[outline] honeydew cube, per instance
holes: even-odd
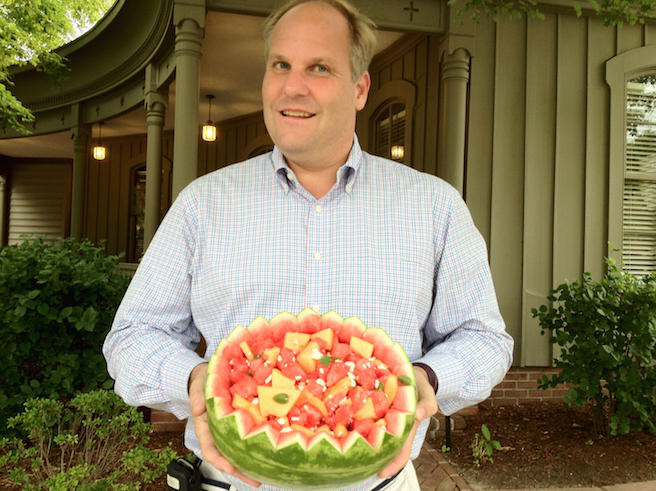
[[[374,345],[362,339],[352,336],[350,340],[350,345],[352,352],[364,358],[371,358],[373,353]]]
[[[328,417],[328,412],[326,407],[322,400],[317,397],[309,391],[304,391],[306,392],[305,397],[307,398],[307,402],[313,406],[318,410],[319,410],[324,417]]]
[[[251,406],[251,402],[246,399],[238,394],[239,393],[235,393],[233,398],[232,403],[233,408],[238,409],[242,409],[246,410]]]
[[[266,421],[267,418],[266,418],[262,415],[260,410],[258,406],[251,404],[247,409],[247,411],[250,415],[256,425],[264,421]]]
[[[366,402],[364,406],[357,411],[354,415],[354,419],[358,420],[370,418],[375,420],[376,414],[372,398],[368,397]]]
[[[283,388],[290,389],[294,388],[295,384],[294,380],[287,377],[278,369],[274,368],[272,371],[271,387]]]
[[[338,423],[335,427],[333,431],[334,436],[340,438],[346,437],[348,434],[348,430],[345,426],[340,423]]]
[[[325,343],[325,350],[331,350],[334,338],[334,332],[331,328],[327,328],[311,335],[311,339],[318,338],[322,339]]]
[[[301,350],[307,346],[311,336],[310,334],[297,332],[286,332],[284,339],[284,347],[296,352]]]
[[[332,386],[325,391],[324,395],[323,400],[328,400],[333,397],[340,392],[344,393],[348,393],[351,386],[351,380],[348,376],[344,377],[338,381]]]
[[[307,345],[297,356],[297,361],[306,373],[313,373],[316,369],[318,361],[323,355],[319,349],[319,344],[315,341],[310,341]]]
[[[264,360],[269,362],[270,363],[275,365],[276,363],[281,350],[281,348],[277,346],[266,349],[261,356],[265,359]]]
[[[254,355],[250,347],[246,341],[244,341],[240,343],[240,347],[248,360],[251,361],[254,359]]]
[[[289,389],[265,386],[257,386],[260,412],[265,417],[273,415],[279,418],[286,417],[289,412],[294,406],[301,393],[299,389]]]
[[[387,406],[389,407],[395,399],[398,389],[398,378],[394,374],[390,374],[387,379],[384,386],[384,393],[387,399]]]

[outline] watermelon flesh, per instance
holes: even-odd
[[[412,366],[401,346],[393,342],[381,328],[367,328],[356,316],[345,319],[332,311],[320,316],[311,309],[305,309],[297,316],[284,312],[267,321],[260,316],[247,328],[238,325],[229,336],[221,341],[210,361],[205,392],[210,429],[217,448],[228,461],[243,473],[263,483],[287,489],[310,490],[338,489],[356,484],[378,473],[398,454],[413,427],[417,401],[416,383]]]

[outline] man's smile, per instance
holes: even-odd
[[[309,113],[302,111],[287,110],[283,110],[282,113],[283,116],[288,116],[304,118],[309,118],[314,116],[314,114]]]

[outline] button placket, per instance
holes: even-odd
[[[326,223],[325,206],[315,202],[310,206],[307,231],[308,235],[308,251],[309,259],[307,275],[307,291],[306,295],[307,304],[320,314],[320,306],[324,299],[321,295],[327,274],[327,269],[326,256],[330,251],[327,250],[330,233],[326,229]]]

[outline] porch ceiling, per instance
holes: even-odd
[[[204,124],[208,117],[208,106],[206,94],[212,94],[216,96],[212,104],[212,120],[217,121],[227,120],[261,110],[260,86],[264,71],[263,46],[261,31],[262,17],[211,11],[207,14],[203,54],[201,62],[199,124]],[[0,139],[0,154],[18,158],[73,158],[73,145],[69,129],[59,133],[11,139]],[[147,133],[146,112],[142,105],[118,118],[103,121],[102,136],[106,138]],[[168,109],[165,118],[165,131],[173,128],[175,108],[175,81],[170,86]],[[379,31],[378,52],[382,51],[403,35],[399,32]],[[93,136],[97,137],[97,125],[93,129]]]

